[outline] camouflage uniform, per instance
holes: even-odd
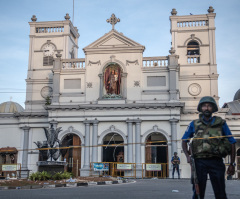
[[[233,138],[226,121],[219,117],[214,116],[209,118],[209,120],[205,120],[204,116],[201,113],[198,119],[191,122],[182,138],[184,141],[188,142],[190,138],[196,138],[192,140],[191,146],[195,162],[196,171],[199,183],[200,194],[200,198],[203,199],[205,194],[206,185],[207,179],[207,175],[209,174],[216,199],[227,199],[225,188],[225,165],[222,158],[226,156],[231,150],[231,144],[237,143],[235,142],[237,141]],[[213,112],[219,111],[215,101],[212,97],[203,97],[200,101],[197,110],[202,113],[201,107],[203,103],[211,103],[213,106]],[[193,199],[197,198],[196,197],[195,188],[193,185]],[[213,139],[210,137],[215,137]]]

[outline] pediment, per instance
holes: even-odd
[[[142,45],[132,40],[120,33],[115,30],[111,30],[111,31],[100,38],[83,49],[85,52],[89,51],[93,51],[94,49],[99,51],[100,50],[116,50],[121,48],[122,50],[125,49],[136,49],[144,51],[145,47]]]

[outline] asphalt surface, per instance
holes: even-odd
[[[171,179],[145,179],[141,180],[137,180],[133,183],[129,183],[110,185],[92,185],[85,187],[77,187],[55,188],[40,189],[22,190],[0,190],[0,199],[19,199],[17,198],[25,199],[49,199],[47,198],[55,199],[53,198],[62,199],[86,199],[99,199],[97,198],[104,199],[135,199],[133,198],[142,199],[154,198],[169,199],[190,199],[192,195],[190,180],[186,179],[175,180]],[[226,187],[228,199],[240,199],[240,181],[234,180],[226,181]],[[208,181],[205,199],[211,199],[215,198],[212,189],[210,181]]]

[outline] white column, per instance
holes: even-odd
[[[84,163],[83,167],[80,172],[81,176],[89,176],[90,166],[90,146],[89,148],[90,144],[90,122],[88,121],[84,121],[85,127],[85,139],[84,156]]]
[[[98,129],[98,125],[99,121],[95,119],[93,123],[93,127],[92,142],[93,147],[92,150],[92,162],[97,162],[98,158],[98,149],[97,145]]]
[[[136,122],[135,131],[135,154],[136,170],[136,176],[137,178],[141,178],[142,177],[142,173],[141,156],[141,120],[137,119],[139,120],[134,121]]]
[[[22,127],[22,128],[24,132],[23,148],[22,159],[21,175],[21,178],[27,178],[28,176],[28,156],[29,140],[29,133],[30,127],[26,126]]]
[[[137,120],[136,122],[135,131],[135,143],[136,141],[135,148],[135,160],[136,164],[140,164],[141,162],[141,143],[140,145],[141,141],[141,120]]]
[[[127,124],[127,128],[128,138],[127,143],[128,141],[127,150],[127,162],[129,163],[133,163],[133,121],[132,121],[128,119],[126,120]]]
[[[177,122],[180,120],[178,120],[174,118],[169,120],[171,125],[171,135],[172,141],[171,139],[172,147],[172,154],[173,156],[174,152],[177,152]]]

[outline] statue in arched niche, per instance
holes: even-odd
[[[104,79],[105,89],[107,94],[116,95],[120,95],[121,76],[121,68],[117,65],[112,64],[107,67],[106,68],[104,72]]]

